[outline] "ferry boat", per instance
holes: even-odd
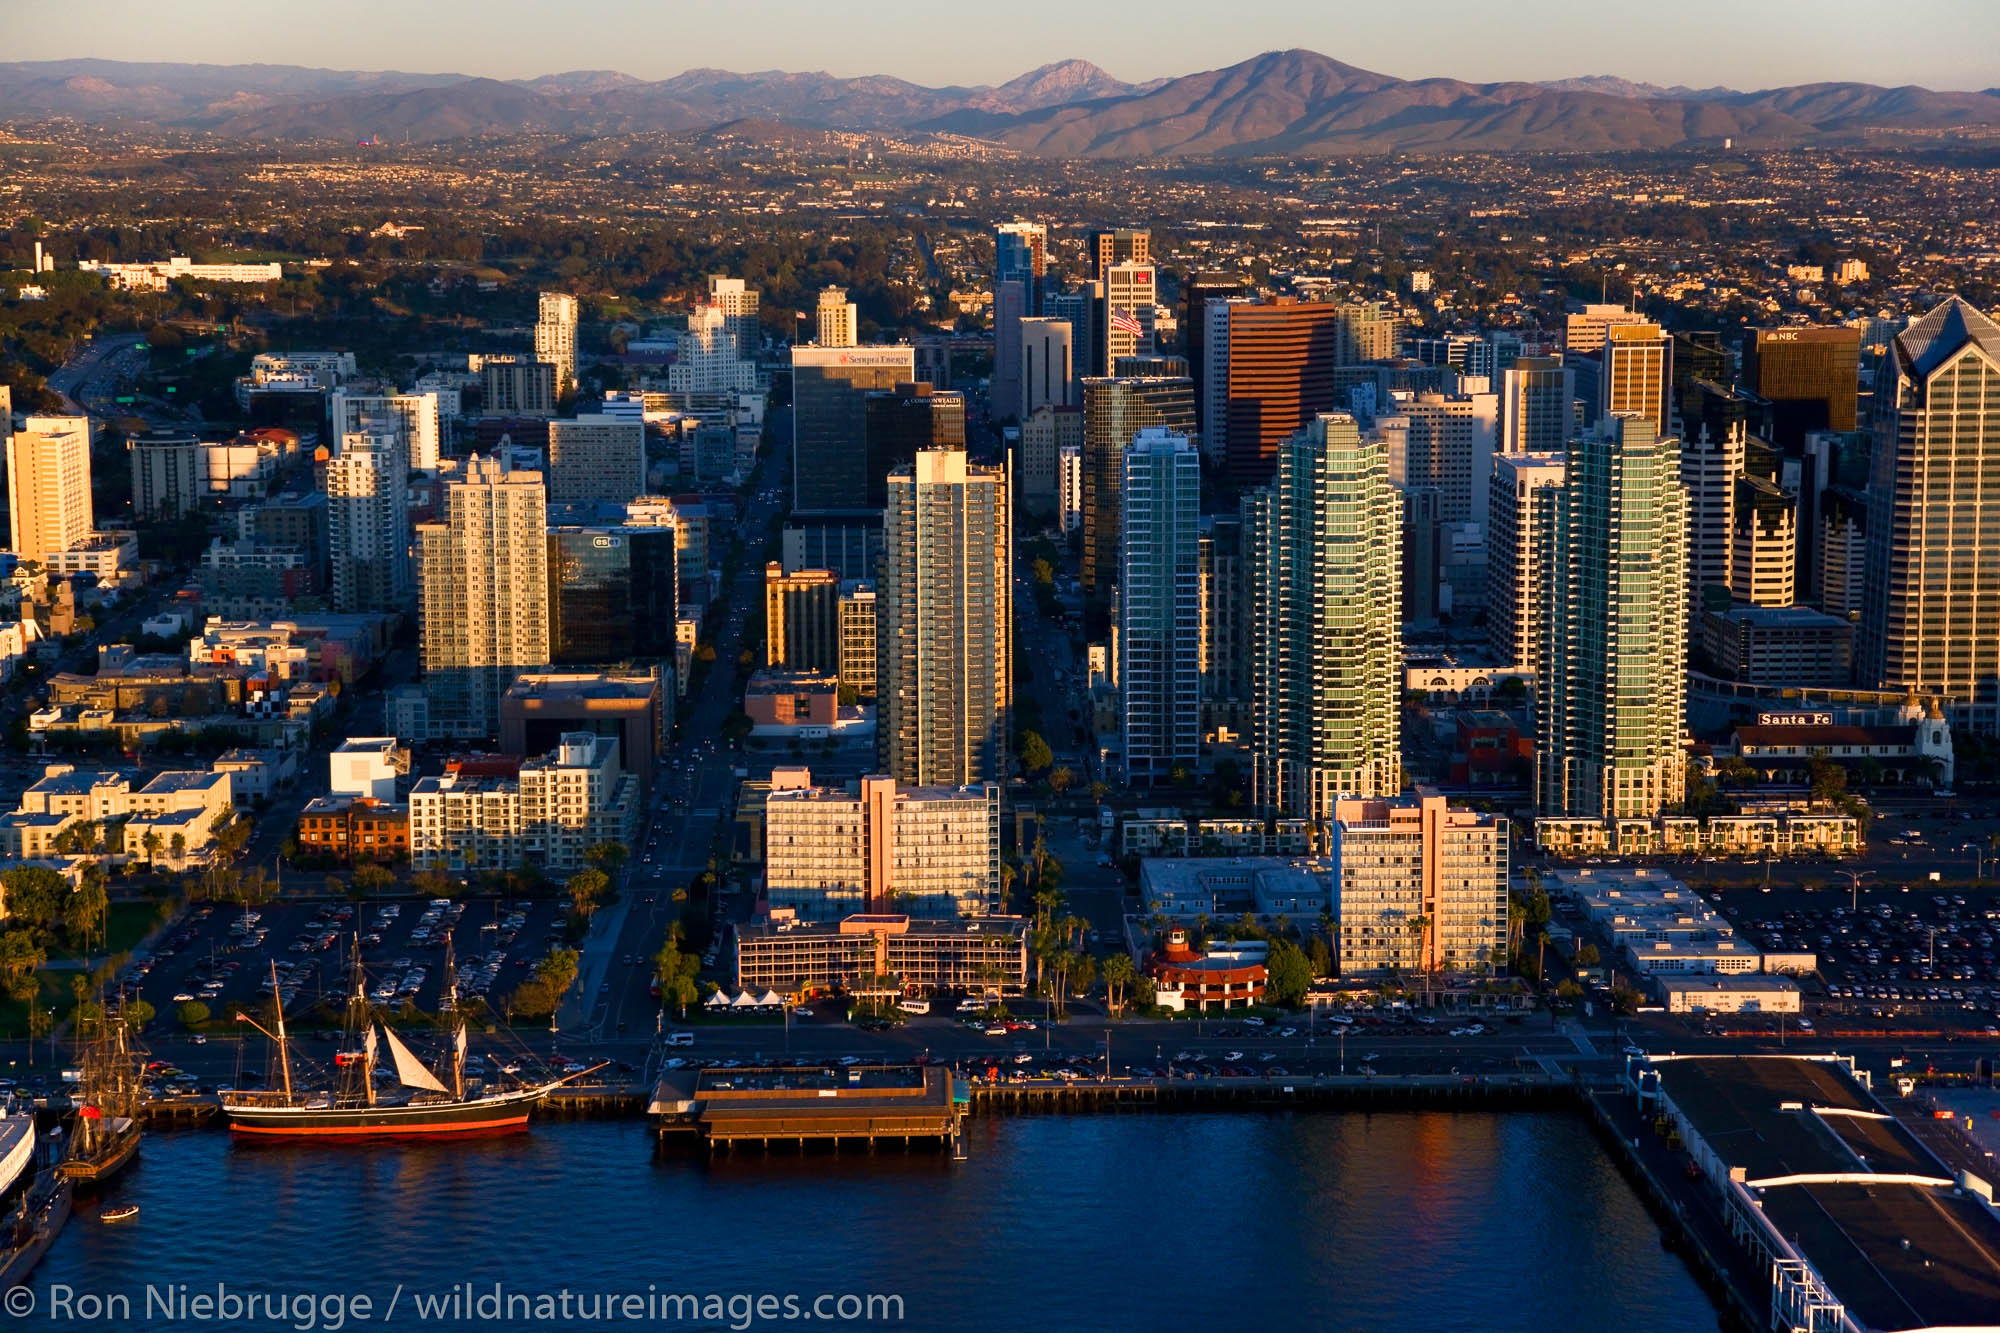
[[[274,1090],[225,1090],[220,1097],[232,1133],[271,1138],[379,1138],[492,1134],[525,1130],[532,1109],[553,1089],[591,1070],[535,1085],[468,1096],[465,1077],[466,1028],[456,1004],[455,978],[448,953],[443,1004],[452,1016],[447,1065],[435,1072],[385,1023],[378,1024],[372,1016],[357,947],[354,984],[349,1003],[348,1035],[353,1048],[336,1053],[334,1086],[303,1091],[295,1086],[281,998],[276,1001],[274,1027],[268,1031],[241,1012],[236,1016],[273,1040],[278,1058],[282,1086]],[[374,1086],[378,1055],[385,1046],[401,1092],[383,1093]]]
[[[16,1167],[7,1187],[11,1191],[24,1176],[30,1182],[13,1195],[0,1214],[0,1292],[24,1283],[70,1217],[74,1183],[37,1159],[58,1160],[62,1153],[62,1130],[56,1129],[43,1136],[35,1128],[32,1114],[8,1114],[0,1118],[0,1142],[5,1144],[6,1161],[12,1163],[22,1141],[27,1144],[26,1160]],[[25,1140],[16,1137],[22,1124],[26,1126]]]

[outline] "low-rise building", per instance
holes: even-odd
[[[1185,928],[1172,927],[1164,935],[1160,948],[1145,961],[1145,971],[1155,985],[1155,1002],[1163,1008],[1181,1012],[1191,1007],[1204,1012],[1213,1007],[1224,1010],[1261,1004],[1268,975],[1263,940],[1217,946],[1205,952],[1194,949]]]
[[[411,754],[395,737],[351,737],[344,740],[329,753],[329,789],[333,796],[365,797],[378,802],[390,802],[395,800],[398,779],[410,772]]]
[[[385,861],[406,858],[410,849],[410,805],[375,799],[368,796],[342,793],[318,797],[307,803],[301,812],[295,837],[301,855],[324,856],[343,861],[367,859]]]
[[[1950,725],[1935,700],[1925,708],[1912,701],[1900,709],[1897,721],[1883,726],[1838,722],[1830,710],[1774,711],[1760,713],[1755,723],[1736,726],[1717,754],[1739,757],[1769,781],[1801,782],[1814,758],[1828,759],[1854,772],[1871,766],[1883,779],[1951,788],[1955,777],[1955,757]]]
[[[662,665],[649,670],[556,670],[523,672],[502,696],[499,709],[499,741],[502,752],[518,755],[542,753],[559,743],[564,734],[585,731],[619,738],[621,763],[650,789],[673,726],[675,693],[672,687],[672,669]]]
[[[1763,685],[1841,688],[1851,684],[1854,628],[1849,621],[1800,605],[1738,605],[1704,614],[1702,625],[1703,646],[1716,673],[1725,679]]]
[[[1663,976],[1653,979],[1656,993],[1670,1014],[1732,1014],[1736,1013],[1779,1014],[1798,1014],[1802,1012],[1802,993],[1797,983],[1788,977],[1759,974],[1726,976],[1696,975]]]
[[[532,863],[553,874],[567,874],[588,866],[588,851],[604,842],[629,845],[639,836],[644,804],[639,778],[620,766],[618,739],[577,731],[566,735],[554,751],[519,763],[517,776],[484,776],[467,767],[420,779],[410,793],[410,851],[414,863],[451,869],[509,869]]]
[[[1232,857],[1156,857],[1143,860],[1140,867],[1140,897],[1147,914],[1177,918],[1234,917],[1248,913],[1269,918],[1284,914],[1294,920],[1313,919],[1331,908],[1331,862],[1324,858],[1291,858],[1271,856],[1240,856]]]
[[[883,977],[904,994],[924,994],[950,990],[1007,996],[1025,992],[1028,971],[1028,922],[1018,917],[987,916],[974,920],[940,920],[885,913],[855,914],[834,921],[808,922],[776,908],[769,920],[735,927],[736,981],[739,988],[774,989],[790,995],[873,989]]]
[[[1533,822],[1536,848],[1551,856],[1731,855],[1735,856],[1854,855],[1863,850],[1862,826],[1858,815],[1801,811],[1727,816],[1664,816],[1656,818],[1539,817]]]
[[[1300,857],[1312,855],[1316,849],[1315,826],[1311,820],[1288,818],[1187,818],[1172,814],[1141,811],[1119,822],[1119,850],[1124,857]]]
[[[1780,955],[1771,966],[1757,947],[1736,933],[1735,927],[1702,896],[1667,874],[1642,868],[1589,867],[1555,871],[1548,876],[1551,894],[1571,901],[1635,970],[1649,977],[1671,975],[1740,975],[1776,971],[1812,971],[1816,960],[1807,955]]]
[[[69,764],[50,764],[41,778],[22,791],[15,811],[0,818],[0,859],[36,859],[64,854],[56,843],[72,828],[84,838],[81,849],[94,848],[103,855],[181,863],[206,855],[216,831],[233,819],[230,773],[186,770],[159,772],[142,783],[130,772],[82,769]]]

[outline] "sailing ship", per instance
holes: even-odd
[[[582,1074],[519,1088],[468,1095],[465,1076],[466,1028],[457,1000],[448,942],[442,1008],[450,1014],[448,1060],[443,1076],[424,1063],[387,1024],[374,1021],[357,948],[347,1030],[353,1048],[336,1053],[334,1087],[306,1092],[295,1087],[281,997],[276,999],[274,1027],[268,1031],[241,1012],[236,1016],[274,1041],[282,1084],[275,1090],[225,1090],[221,1097],[224,1114],[233,1133],[270,1137],[332,1137],[351,1138],[491,1134],[525,1130],[532,1108],[555,1088]],[[380,1053],[385,1046],[401,1091],[379,1092],[374,1081]]]
[[[144,1057],[131,1041],[123,1010],[105,1009],[94,1037],[80,1052],[80,1080],[69,1153],[56,1167],[57,1174],[85,1188],[103,1183],[129,1163],[139,1151],[141,1132],[137,1117],[141,1096],[140,1067]]]

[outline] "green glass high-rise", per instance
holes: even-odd
[[[1250,633],[1255,758],[1254,793],[1257,804],[1285,815],[1324,819],[1338,796],[1391,796],[1400,791],[1400,640],[1401,498],[1389,479],[1387,444],[1363,439],[1352,415],[1321,414],[1279,448],[1273,481],[1243,501],[1243,528],[1251,596]]]
[[[1686,667],[1688,500],[1679,475],[1680,440],[1660,435],[1650,417],[1617,413],[1569,447],[1565,482],[1535,493],[1545,609],[1536,657],[1538,703],[1536,773],[1540,808],[1546,815],[1651,818],[1684,801],[1686,759],[1682,746]]]

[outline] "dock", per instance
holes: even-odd
[[[750,1068],[665,1071],[647,1108],[664,1142],[691,1137],[712,1151],[743,1147],[861,1146],[946,1147],[956,1151],[967,1105],[963,1083],[948,1069],[934,1065],[858,1065],[817,1068]]]
[[[1577,1085],[1572,1077],[1541,1072],[1520,1072],[1503,1075],[1337,1075],[1258,1078],[1153,1078],[973,1080],[968,1090],[971,1109],[988,1114],[1112,1111],[1130,1110],[1428,1108],[1461,1109],[1574,1105]]]

